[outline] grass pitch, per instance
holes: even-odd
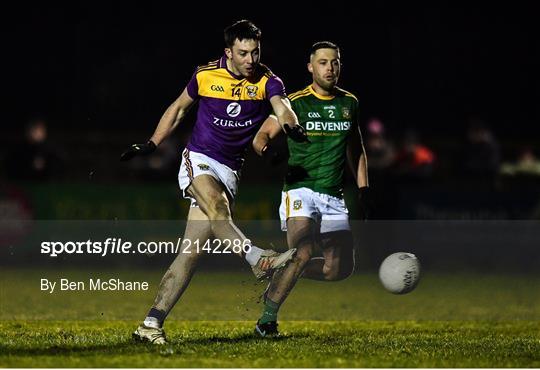
[[[331,283],[301,281],[282,308],[280,315],[281,338],[270,340],[258,339],[252,335],[253,326],[262,309],[255,299],[264,286],[254,284],[248,272],[228,273],[202,272],[196,276],[186,294],[175,308],[166,324],[166,330],[172,344],[162,347],[133,343],[130,336],[153,300],[161,272],[116,272],[3,270],[0,274],[0,366],[7,367],[540,367],[540,276],[463,274],[433,275],[426,273],[416,291],[404,296],[395,296],[383,291],[374,274],[356,275],[343,282]],[[149,292],[59,292],[52,294],[39,291],[39,280],[42,276],[52,280],[63,276],[82,280],[94,277],[147,280],[150,284]]]

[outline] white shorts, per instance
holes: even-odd
[[[196,200],[187,194],[186,190],[196,176],[203,175],[210,175],[223,184],[229,195],[232,204],[237,193],[239,178],[238,171],[234,171],[229,167],[203,154],[184,149],[182,153],[182,159],[178,176],[179,186],[183,193],[183,198],[191,200],[191,207],[198,207]]]
[[[323,233],[342,230],[350,230],[348,211],[344,199],[331,196],[326,194],[315,192],[308,188],[304,188],[293,189],[286,192],[282,192],[282,199],[279,212],[281,221],[281,227],[283,231],[287,230],[286,220],[290,217],[307,217],[316,221],[320,226],[320,232]]]

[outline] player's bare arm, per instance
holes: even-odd
[[[123,152],[120,158],[124,161],[129,160],[138,155],[147,155],[153,152],[160,143],[169,136],[183,119],[191,106],[193,105],[194,101],[187,92],[185,88],[182,93],[166,110],[162,116],[151,138],[147,143],[139,144],[134,144],[129,148]]]
[[[274,112],[280,125],[282,126],[286,134],[293,140],[299,142],[309,141],[306,133],[303,127],[298,124],[298,119],[296,115],[292,109],[289,101],[285,96],[276,96],[271,97],[270,101]]]
[[[288,124],[291,126],[298,125],[298,119],[296,115],[292,109],[289,101],[286,97],[282,96],[278,96],[276,95],[270,99],[271,104],[276,117],[280,125]]]
[[[150,140],[157,145],[158,145],[167,137],[172,133],[185,116],[194,102],[187,92],[187,89],[184,89],[180,96],[168,107],[162,116]]]
[[[356,184],[358,188],[358,199],[359,215],[360,219],[367,219],[370,215],[372,213],[373,207],[369,194],[368,166],[367,162],[367,158],[359,126],[356,130],[351,130],[351,133],[347,147],[347,157],[349,165],[356,181]]]
[[[268,117],[256,135],[252,143],[254,149],[256,153],[264,157],[267,163],[272,165],[276,165],[285,159],[285,154],[274,149],[270,144],[270,140],[277,136],[282,129],[293,140],[297,142],[304,142],[308,141],[307,135],[303,127],[298,124],[298,119],[291,107],[289,100],[285,97],[275,95],[270,100],[275,114]]]
[[[369,187],[368,172],[367,158],[360,130],[360,128],[351,131],[351,132],[347,147],[347,157],[350,168],[356,180],[357,187],[360,189]]]
[[[263,157],[266,162],[271,165],[277,165],[287,158],[285,151],[279,150],[272,146],[271,141],[274,138],[283,130],[276,116],[270,115],[265,121],[255,136],[252,144],[256,153]]]
[[[357,184],[359,188],[368,187],[369,187],[368,172],[367,158],[364,146],[362,145],[362,150],[358,164]]]
[[[270,115],[264,122],[259,130],[255,136],[252,144],[255,151],[258,155],[263,155],[263,150],[269,143],[272,139],[278,136],[281,131],[282,133],[282,128],[278,121],[277,117],[274,115]]]

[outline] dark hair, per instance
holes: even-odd
[[[261,30],[252,22],[248,20],[240,20],[229,26],[224,30],[224,37],[226,46],[230,48],[233,46],[236,39],[240,41],[244,40],[244,39],[260,41],[261,35]]]
[[[339,54],[340,50],[339,48],[335,43],[328,41],[321,41],[314,43],[311,48],[310,54],[311,56],[315,54],[316,51],[320,49],[327,48],[333,49],[337,51]]]

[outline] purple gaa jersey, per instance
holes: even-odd
[[[197,119],[187,149],[204,154],[235,170],[239,170],[242,165],[246,149],[261,125],[271,112],[270,98],[277,95],[286,96],[283,83],[280,78],[274,75],[266,66],[259,64],[253,77],[247,79],[241,76],[237,76],[227,69],[226,56],[197,69],[187,86],[187,91],[190,97],[199,100]]]

